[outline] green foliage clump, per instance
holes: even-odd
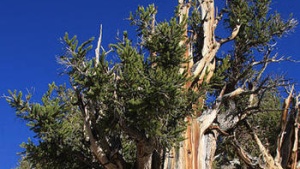
[[[40,165],[52,168],[101,168],[101,164],[95,162],[95,158],[89,148],[90,144],[85,123],[87,119],[93,135],[105,153],[117,151],[125,160],[128,166],[133,166],[136,161],[136,154],[137,144],[141,142],[147,142],[147,146],[154,150],[162,150],[166,151],[183,140],[182,133],[186,126],[185,117],[192,114],[192,104],[197,98],[195,92],[182,90],[184,85],[190,80],[185,73],[179,73],[179,70],[186,61],[182,59],[185,49],[180,43],[183,38],[183,24],[178,24],[175,18],[158,24],[154,27],[149,26],[152,21],[150,16],[157,13],[153,5],[145,9],[140,6],[137,12],[132,18],[132,23],[138,27],[138,35],[143,36],[144,42],[140,45],[141,51],[134,47],[125,31],[123,41],[111,45],[121,62],[108,65],[105,51],[101,52],[98,61],[96,57],[89,60],[88,55],[92,47],[93,38],[79,45],[75,35],[72,39],[66,34],[64,38],[68,51],[59,61],[67,68],[65,72],[70,78],[70,87],[58,86],[53,83],[49,85],[49,89],[43,97],[41,103],[31,103],[29,94],[22,101],[22,93],[11,92],[8,101],[11,106],[15,108],[19,117],[26,120],[39,141],[35,144],[30,140],[22,145],[26,149],[24,163],[28,161],[35,167]],[[150,56],[155,50],[155,58]]]
[[[74,101],[74,94],[71,89],[67,89],[65,85],[57,86],[53,83],[49,84],[49,88],[42,98],[42,103],[30,103],[31,94],[25,96],[25,100],[22,100],[22,92],[10,92],[11,97],[7,99],[10,105],[16,109],[17,116],[27,121],[27,124],[34,133],[38,140],[37,144],[29,139],[27,143],[23,143],[21,146],[27,150],[22,153],[24,157],[22,164],[29,163],[34,168],[39,166],[43,166],[43,168],[62,168],[61,164],[64,163],[64,168],[75,168],[96,166],[93,161],[90,152],[89,154],[88,144],[84,139],[82,128],[83,121],[78,109],[73,106]]]

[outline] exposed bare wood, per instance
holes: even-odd
[[[223,100],[230,100],[241,95],[245,95],[249,96],[249,103],[245,110],[244,114],[232,116],[232,123],[237,124],[240,120],[244,120],[250,114],[254,113],[258,110],[259,101],[256,101],[259,91],[272,88],[274,86],[265,86],[266,80],[261,81],[262,75],[269,63],[282,61],[284,59],[282,58],[277,59],[277,54],[273,57],[269,57],[270,53],[266,53],[265,58],[260,61],[254,61],[249,64],[249,70],[258,65],[262,65],[261,69],[254,76],[251,81],[255,82],[254,87],[247,89],[245,84],[226,94],[223,93],[222,96],[217,98],[216,103],[212,108],[199,113],[200,112],[195,113],[196,121],[191,117],[186,118],[189,124],[185,134],[186,139],[183,143],[178,153],[174,151],[173,160],[167,159],[167,161],[170,160],[165,167],[169,169],[172,168],[185,168],[198,169],[210,168],[212,167],[211,162],[213,161],[210,154],[214,154],[214,145],[218,132],[222,134],[227,135],[226,131],[222,131],[223,127],[226,129],[233,125],[229,125],[226,127],[214,126],[213,123],[219,114],[219,106]],[[201,32],[203,35],[203,45],[201,51],[201,58],[195,63],[188,64],[185,67],[195,79],[193,84],[201,84],[204,82],[209,83],[214,73],[216,65],[215,57],[221,45],[235,39],[240,31],[240,24],[236,25],[229,37],[217,41],[215,38],[215,30],[219,21],[222,17],[222,10],[217,17],[216,14],[214,4],[214,0],[198,0],[201,10],[202,28]],[[281,168],[280,163],[273,159],[255,133],[254,132],[253,137],[263,154],[263,159],[268,161],[265,163],[266,168]],[[238,151],[240,155],[247,164],[253,166],[257,165],[258,160],[248,154],[241,147],[236,145]],[[180,7],[180,16],[179,21],[182,22],[184,16],[188,15],[188,3],[183,0],[178,0]],[[187,51],[184,57],[186,58],[192,55],[191,51]],[[190,84],[187,84],[186,88],[194,87]],[[214,134],[206,132],[209,128]],[[186,41],[182,41],[181,45],[186,44]],[[204,103],[204,99],[200,98],[201,102]],[[222,121],[225,123],[230,123],[227,121]],[[184,68],[180,71],[183,72]],[[188,31],[186,30],[186,36]]]
[[[203,22],[203,36],[204,38],[203,43],[203,47],[201,52],[202,54],[202,59],[193,65],[192,70],[192,75],[196,77],[198,77],[200,85],[204,81],[208,83],[213,75],[212,71],[213,72],[215,68],[215,56],[221,45],[222,44],[229,41],[234,39],[237,35],[239,31],[240,27],[240,25],[236,25],[236,27],[232,32],[231,36],[225,39],[221,39],[218,43],[215,38],[215,29],[217,26],[218,22],[222,15],[222,12],[219,16],[215,17],[215,12],[214,1],[212,0],[199,0],[200,5],[201,9],[201,14]]]
[[[180,45],[185,45],[186,51],[183,57],[184,59],[188,61],[187,63],[182,66],[184,67],[180,69],[180,73],[182,73],[187,70],[188,76],[190,76],[190,68],[191,68],[193,64],[193,60],[191,57],[192,53],[190,49],[190,45],[188,42],[188,26],[186,21],[188,16],[189,16],[190,7],[190,0],[189,1],[189,2],[185,2],[185,0],[178,0],[179,8],[179,23],[185,23],[184,30],[184,35],[182,36],[186,37],[180,42]],[[187,84],[187,87],[189,87],[189,84]]]
[[[240,95],[241,94],[247,92],[245,90],[239,87],[239,88],[236,89],[230,93],[224,95],[223,98],[232,98]]]
[[[223,44],[232,40],[238,35],[240,27],[240,25],[236,25],[236,26],[233,30],[231,34],[228,38],[222,39],[218,42],[221,44]]]
[[[146,137],[139,131],[133,127],[128,126],[122,118],[120,118],[120,127],[132,138],[137,142],[137,168],[140,169],[151,169],[152,165],[152,155],[154,151],[155,147],[154,149],[153,140],[151,139],[146,139]]]
[[[293,146],[291,155],[290,160],[291,158],[290,163],[290,168],[292,169],[296,169],[297,167],[298,151],[298,139],[299,123],[298,125],[297,120],[294,128],[294,135],[295,137],[293,141]],[[297,117],[299,114],[299,110],[297,110],[298,111],[297,113]]]
[[[295,118],[294,123],[295,121],[294,128],[294,137],[295,137],[293,141],[293,146],[290,161],[290,167],[291,169],[295,169],[297,168],[298,160],[297,162],[298,156],[298,143],[299,137],[298,139],[299,126],[300,126],[298,122],[299,118],[299,110],[300,112],[299,107],[299,94],[296,98],[295,107]]]
[[[288,96],[285,100],[283,107],[281,121],[281,131],[278,137],[277,144],[277,153],[275,158],[272,157],[259,138],[256,133],[252,128],[250,124],[245,119],[245,123],[258,147],[260,152],[261,156],[259,160],[255,162],[251,156],[239,145],[236,139],[234,139],[234,145],[236,148],[239,155],[244,162],[249,165],[254,166],[258,164],[261,168],[270,169],[274,169],[291,168],[296,169],[297,165],[298,136],[298,126],[299,128],[298,120],[299,112],[298,101],[298,97],[295,98],[293,96],[294,86],[292,86],[289,92]],[[294,103],[293,99],[297,99]]]
[[[178,160],[179,161],[173,161],[177,159],[172,159],[167,166],[171,168],[177,167],[178,168],[192,168],[193,162],[196,161],[192,158],[195,158],[194,153],[195,155],[195,151],[193,148],[193,141],[197,141],[198,137],[193,136],[193,134],[198,134],[196,130],[198,130],[198,127],[193,128],[193,123],[195,123],[193,119],[191,117],[187,117],[186,120],[189,124],[187,127],[186,131],[184,134],[184,138],[185,136],[186,140],[182,142],[182,146],[180,147],[179,151],[175,152],[174,150],[174,155],[175,153]],[[184,55],[183,58],[189,62],[185,63],[180,70],[180,74],[187,70],[187,74],[189,78],[191,76],[191,72],[190,68],[191,68],[193,64],[193,60],[191,57],[192,52],[191,52],[190,48],[190,44],[188,42],[188,25],[186,21],[187,17],[189,16],[189,12],[191,4],[190,5],[191,0],[187,2],[184,0],[178,0],[179,8],[179,23],[183,23],[185,24],[184,29],[184,35],[182,36],[186,37],[180,42],[180,45],[185,45],[186,50]],[[185,90],[186,89],[190,88],[192,82],[188,82],[185,86]],[[173,165],[168,165],[171,164]]]
[[[215,125],[212,125],[207,129],[212,130],[216,130],[220,133],[225,136],[229,136],[230,134],[221,129],[219,126]]]
[[[205,110],[197,119],[199,131],[196,131],[200,133],[199,134],[198,136],[199,138],[198,142],[194,143],[194,144],[198,143],[197,149],[196,149],[198,152],[197,161],[196,165],[192,166],[196,169],[200,168],[202,169],[211,168],[212,166],[212,162],[214,157],[214,153],[216,149],[216,140],[218,136],[217,132],[212,130],[213,134],[212,133],[204,134],[211,125],[216,118],[220,107],[222,98],[224,93],[222,91],[221,93],[215,104],[212,109]]]
[[[278,136],[277,143],[277,147],[275,160],[277,163],[281,163],[282,160],[281,149],[284,138],[285,132],[287,131],[285,131],[287,124],[288,116],[288,112],[290,105],[292,101],[292,99],[294,87],[292,87],[292,89],[289,94],[287,98],[286,98],[284,102],[283,109],[281,117],[281,130],[279,135]]]
[[[282,168],[281,164],[276,161],[275,160],[268,151],[265,147],[261,141],[258,137],[254,130],[252,128],[250,124],[246,121],[246,122],[248,129],[250,129],[252,135],[255,141],[258,146],[263,159],[263,161],[260,161],[260,165],[264,166],[263,167],[263,168],[270,169],[282,169]]]
[[[100,51],[102,39],[102,23],[100,26],[100,31],[98,40],[97,44],[97,48],[95,50],[95,63],[96,61],[95,65],[98,65],[99,64],[100,56]]]
[[[287,115],[287,120],[285,128],[284,133],[281,137],[282,137],[281,141],[280,150],[279,149],[281,157],[281,164],[283,168],[296,168],[297,164],[297,157],[298,137],[298,128],[299,124],[298,121],[299,111],[298,98],[299,96],[296,97],[292,96],[291,100],[289,107],[289,111]],[[294,86],[293,88],[293,85],[289,94],[293,93]]]
[[[233,145],[237,151],[237,152],[239,156],[246,164],[250,166],[254,166],[257,165],[258,161],[247,152],[246,152],[237,140],[236,137],[235,133],[234,131]]]
[[[212,0],[199,0],[200,5],[201,9],[201,14],[203,22],[203,46],[201,53],[201,54],[203,58],[193,65],[192,72],[193,76],[198,77],[199,79],[199,83],[205,82],[204,81],[204,79],[205,75],[206,77],[205,81],[208,82],[212,76],[212,72],[215,68],[214,59],[217,52],[220,46],[220,45],[215,39],[214,28],[216,27],[215,10],[214,1]],[[206,76],[208,74],[210,75]]]
[[[121,169],[124,167],[120,164],[122,163],[119,163],[120,165],[115,164],[110,162],[110,160],[108,159],[106,154],[101,146],[99,146],[92,132],[91,128],[91,124],[89,112],[87,108],[84,104],[83,102],[84,98],[78,93],[77,96],[79,100],[79,106],[82,112],[84,119],[84,128],[86,132],[91,145],[90,146],[92,152],[100,163],[101,164],[107,169]]]

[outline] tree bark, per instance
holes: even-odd
[[[182,142],[180,147],[177,151],[173,150],[167,157],[165,161],[164,168],[167,169],[205,169],[212,168],[212,164],[216,148],[216,142],[218,135],[216,131],[206,132],[206,131],[213,122],[216,117],[219,110],[217,108],[203,112],[195,112],[195,117],[187,117],[186,120],[188,124],[187,129],[184,135],[185,140]],[[208,83],[213,75],[215,68],[215,56],[221,45],[221,44],[233,39],[237,34],[239,27],[236,30],[230,37],[219,42],[216,41],[214,32],[218,21],[215,17],[214,0],[199,0],[201,10],[201,14],[203,22],[202,29],[204,39],[201,51],[202,58],[194,64],[192,59],[187,63],[186,68],[189,76],[195,77],[194,83],[202,84],[204,82]],[[183,0],[179,0],[180,14],[179,22],[183,23],[184,16],[188,17],[190,2],[184,2]],[[181,45],[187,45],[186,52],[184,58],[190,58],[192,55],[191,48],[192,44],[187,44],[187,40],[184,40]],[[203,107],[204,99],[200,97],[198,106]],[[186,84],[186,89],[193,88],[192,83]],[[187,25],[186,27],[185,37],[187,37]],[[197,90],[196,88],[191,90]]]
[[[140,140],[137,144],[137,169],[151,169],[152,167],[152,158],[153,152],[154,150],[152,146],[148,145],[147,146],[147,142],[141,141]]]
[[[185,139],[182,143],[178,150],[172,150],[171,155],[167,156],[164,167],[168,169],[184,168],[188,169],[192,169],[211,168],[212,162],[209,161],[214,154],[216,147],[215,141],[216,137],[212,133],[205,134],[205,130],[211,125],[212,121],[201,121],[201,122],[197,119],[201,113],[195,112],[196,117],[187,117],[186,120],[188,124],[186,132],[184,134]],[[196,64],[192,68],[193,64],[192,59],[187,64],[186,68],[189,76],[193,76],[198,77],[199,83],[202,83],[207,72],[209,72],[204,81],[209,82],[210,78],[212,77],[215,65],[215,62],[213,62],[217,49],[218,51],[219,44],[216,45],[214,37],[214,31],[213,27],[214,21],[214,1],[209,0],[205,0],[199,3],[201,3],[202,18],[204,22],[203,27],[204,36],[202,54],[203,58]],[[188,15],[190,4],[183,1],[184,0],[179,0],[180,10],[180,14],[179,23],[183,22],[184,17],[188,17]],[[184,58],[188,58],[192,56],[192,53],[190,49],[191,44],[187,44],[186,52]],[[216,109],[215,112],[211,114],[208,113],[205,117],[209,117],[210,119],[214,119],[216,115],[217,111]],[[190,88],[192,84],[187,84],[185,88]],[[185,37],[187,37],[187,25],[186,27]],[[186,45],[186,40],[181,43]],[[203,102],[203,99],[199,98],[199,101]],[[204,105],[199,104],[200,106]]]

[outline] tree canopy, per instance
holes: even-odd
[[[69,83],[58,85],[53,82],[40,101],[36,103],[31,101],[31,94],[23,96],[21,91],[9,91],[10,95],[6,97],[8,102],[16,111],[17,116],[25,120],[38,139],[38,144],[29,140],[21,146],[25,148],[19,168],[150,168],[222,168],[231,164],[237,167],[248,166],[254,168],[295,168],[297,163],[298,135],[298,98],[292,85],[282,76],[266,75],[265,70],[270,63],[293,60],[289,58],[278,57],[274,48],[276,40],[291,31],[298,24],[294,18],[283,20],[278,13],[270,13],[271,0],[235,0],[229,1],[217,11],[213,0],[195,1],[191,0],[187,1],[179,0],[172,19],[161,22],[156,21],[157,9],[154,4],[147,7],[139,6],[136,12],[130,14],[129,21],[136,29],[137,43],[124,31],[122,37],[118,37],[117,42],[109,46],[110,50],[106,51],[101,45],[102,31],[94,54],[91,53],[93,38],[82,43],[78,42],[76,36],[71,37],[66,33],[64,39],[67,50],[57,61],[65,67],[64,72],[69,78]],[[230,34],[227,38],[216,36],[217,25]],[[288,95],[286,99],[282,99],[282,88],[287,88]],[[111,55],[117,57],[118,62],[112,62],[107,58]],[[233,48],[222,48],[225,43],[231,43]]]

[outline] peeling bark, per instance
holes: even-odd
[[[188,76],[192,75],[191,74],[190,68],[191,68],[193,64],[193,60],[191,57],[192,53],[190,49],[190,45],[188,42],[188,27],[187,22],[184,27],[184,32],[183,36],[185,37],[180,43],[179,45],[184,46],[185,46],[186,50],[184,55],[183,58],[188,61],[187,63],[182,66],[184,67],[179,69],[181,70],[179,70],[181,74],[185,71],[187,70]],[[185,0],[178,0],[179,8],[180,12],[179,13],[179,19],[178,17],[179,23],[181,23],[185,22],[185,21],[189,15],[190,6],[190,2],[186,3]],[[188,88],[190,87],[190,83],[186,85],[186,88]]]
[[[217,110],[207,113],[207,116],[197,119],[201,113],[195,112],[197,118],[191,117],[187,117],[188,126],[184,136],[187,139],[182,142],[182,145],[176,153],[174,150],[176,158],[166,160],[165,166],[170,169],[173,168],[184,168],[188,169],[205,168],[210,168],[211,162],[207,162],[207,160],[210,160],[211,154],[214,154],[215,146],[210,139],[215,138],[209,134],[205,136],[204,135],[205,130],[210,126],[217,113]],[[204,35],[204,39],[202,53],[203,58],[194,65],[191,57],[192,53],[190,49],[191,44],[187,44],[185,59],[190,58],[190,62],[185,66],[189,76],[197,77],[200,81],[196,83],[202,83],[204,77],[208,72],[208,75],[204,81],[209,82],[210,78],[212,77],[215,66],[214,58],[219,46],[216,42],[214,36],[214,29],[210,29],[214,26],[215,19],[214,15],[214,1],[205,0],[201,4],[201,9],[204,22],[203,29]],[[180,14],[179,23],[183,22],[184,17],[187,17],[188,15],[190,5],[182,0],[179,0],[180,8]],[[204,118],[208,118],[212,120],[206,121],[200,121]],[[190,88],[192,84],[190,83],[186,85],[186,88]],[[187,29],[185,32],[185,37],[187,37]],[[203,102],[203,99],[199,98],[199,101]],[[209,147],[209,150],[205,151],[204,149]],[[182,44],[186,43],[186,40],[182,43]]]

